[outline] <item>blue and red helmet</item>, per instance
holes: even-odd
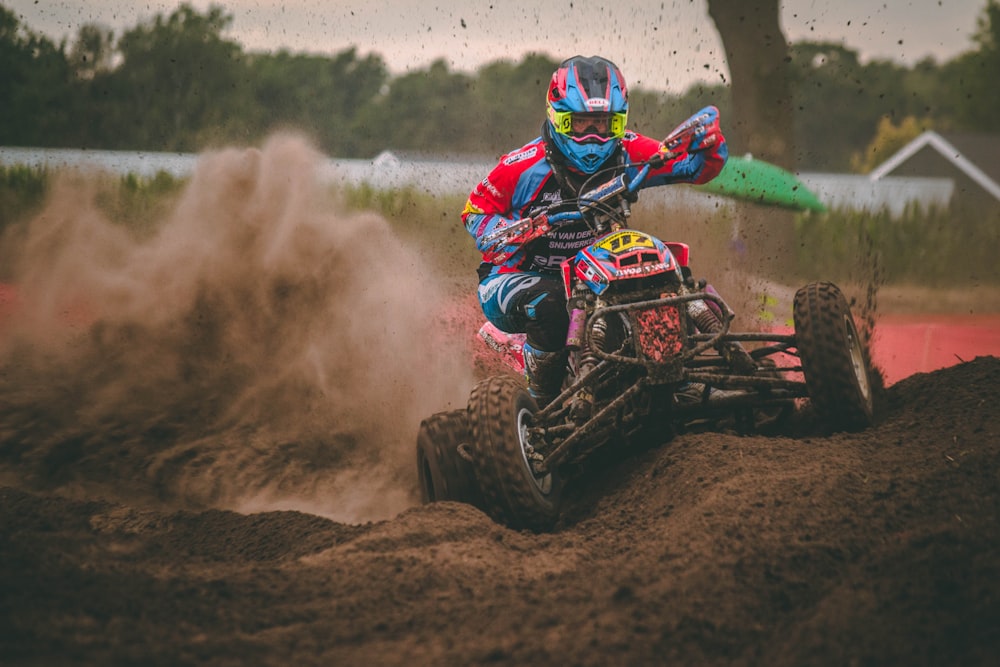
[[[624,78],[616,65],[606,58],[575,56],[564,61],[553,74],[548,90],[547,101],[548,134],[556,148],[564,155],[570,166],[586,174],[593,174],[615,153],[625,133],[628,109],[627,88]]]

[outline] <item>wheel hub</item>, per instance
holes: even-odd
[[[530,473],[534,484],[542,494],[549,494],[552,488],[552,477],[551,473],[538,474],[538,468],[544,461],[542,455],[536,452],[530,441],[530,429],[532,418],[531,412],[525,408],[518,412],[517,421],[520,449],[526,466]]]

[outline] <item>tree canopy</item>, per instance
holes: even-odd
[[[295,128],[310,135],[321,149],[337,157],[370,157],[385,149],[490,156],[511,150],[537,136],[544,117],[544,90],[557,62],[546,54],[529,54],[516,61],[498,59],[471,73],[450,70],[444,59],[393,77],[379,54],[361,55],[353,48],[331,55],[279,52],[250,52],[224,35],[233,18],[219,5],[201,12],[186,3],[166,16],[159,15],[118,35],[98,24],[83,24],[71,41],[57,44],[22,24],[14,13],[0,4],[0,145],[191,151],[226,143],[255,143],[277,128]],[[630,90],[630,128],[659,136],[706,103],[716,104],[723,111],[723,125],[735,154],[752,152],[766,158],[794,146],[789,162],[802,169],[838,171],[872,166],[862,155],[877,137],[896,127],[916,127],[989,132],[1000,132],[1000,3],[989,0],[976,26],[970,28],[970,50],[943,64],[927,59],[910,68],[888,61],[862,62],[857,52],[841,44],[816,42],[785,43],[780,33],[769,38],[772,50],[756,56],[770,67],[766,80],[746,71],[730,84],[698,84],[679,95],[636,89]],[[772,34],[770,0],[749,4],[712,0],[716,12],[754,10],[759,30]],[[729,40],[726,50],[731,63],[748,46]],[[751,97],[748,81],[769,82]]]

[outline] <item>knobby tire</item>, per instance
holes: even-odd
[[[523,381],[509,376],[497,376],[483,380],[475,386],[470,395],[468,413],[474,451],[474,465],[485,503],[485,509],[494,519],[511,527],[543,531],[551,529],[558,517],[561,488],[561,480],[557,472],[548,477],[536,478],[525,459],[518,419],[528,420],[537,410],[537,405],[525,388]]]
[[[839,288],[831,282],[816,282],[800,288],[794,298],[793,316],[797,346],[811,402],[828,427],[834,430],[861,430],[871,425],[873,418],[873,386],[868,353],[858,334],[848,303]]]

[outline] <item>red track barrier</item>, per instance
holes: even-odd
[[[882,368],[887,386],[915,373],[933,371],[973,359],[978,356],[1000,356],[1000,314],[982,315],[881,315],[877,321],[872,348],[873,362]]]

